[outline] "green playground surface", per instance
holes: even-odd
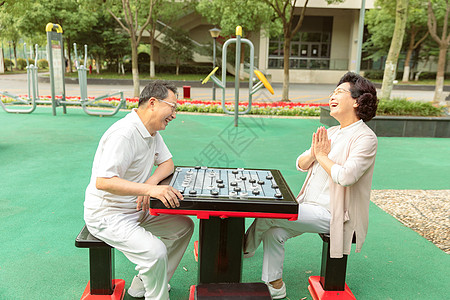
[[[74,247],[75,238],[83,226],[83,205],[85,189],[89,181],[93,157],[100,138],[108,127],[128,112],[123,110],[113,117],[88,117],[81,109],[69,108],[65,116],[59,108],[57,116],[52,116],[50,107],[39,107],[31,115],[9,114],[0,110],[0,208],[1,234],[0,243],[0,299],[80,299],[89,278],[88,250]],[[320,124],[318,119],[303,119],[239,117],[239,127],[235,128],[233,116],[220,116],[180,114],[161,134],[172,153],[176,165],[202,165],[222,167],[271,168],[280,170],[294,194],[298,194],[306,174],[296,171],[295,158],[310,145],[311,135]],[[450,272],[450,256],[390,215],[371,203],[369,233],[361,253],[351,253],[348,260],[346,282],[357,299],[444,299],[448,297]],[[396,138],[380,137],[372,189],[449,189],[450,177],[450,139],[428,138]],[[306,234],[286,242],[286,258],[284,266],[284,280],[287,286],[287,299],[312,299],[307,289],[309,276],[320,274],[322,243],[317,234]],[[194,259],[194,241],[198,239],[198,220],[193,217],[196,227],[191,243],[171,281],[170,299],[188,299],[189,287],[197,282],[197,264]],[[260,246],[254,257],[244,260],[243,282],[260,282],[263,252]],[[125,279],[127,289],[135,273],[134,266],[119,252],[115,250],[115,278]],[[246,226],[250,225],[253,219],[246,219]],[[126,294],[124,299],[134,299]]]

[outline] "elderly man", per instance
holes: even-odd
[[[92,234],[123,253],[136,267],[138,274],[134,279],[128,292],[133,297],[145,297],[145,299],[168,299],[169,282],[185,251],[193,232],[193,222],[189,217],[168,215],[152,216],[148,212],[150,196],[163,202],[166,207],[178,207],[183,197],[177,190],[170,186],[158,186],[157,184],[173,172],[174,165],[172,157],[159,132],[167,127],[169,123],[176,118],[177,99],[175,86],[165,81],[154,81],[145,87],[140,95],[138,108],[133,110],[122,119],[113,124],[104,134],[100,141],[94,158],[91,179],[86,191],[84,206],[84,217],[87,227]],[[153,173],[153,166],[157,166]]]
[[[299,213],[297,221],[263,219],[256,219],[246,233],[245,245],[246,257],[251,256],[263,240],[264,246],[264,254],[262,278],[268,285],[274,300],[286,297],[286,287],[282,279],[284,255],[284,243],[289,239],[305,233],[330,233],[330,257],[339,258],[350,252],[353,235],[356,234],[356,251],[359,252],[366,237],[368,225],[368,216],[372,178],[377,147],[377,137],[365,123],[371,120],[375,115],[378,103],[375,86],[368,80],[356,74],[349,72],[342,77],[336,88],[329,96],[330,114],[341,124],[327,129],[321,127],[313,134],[310,148],[297,157],[296,166],[298,170],[309,172],[297,199],[299,203]]]

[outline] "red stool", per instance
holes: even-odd
[[[272,300],[269,290],[266,284],[262,283],[209,283],[207,284],[202,284],[196,285],[191,286],[190,291],[190,295],[189,300],[232,300],[236,299],[247,300]]]
[[[122,279],[113,279],[114,275],[114,248],[91,235],[85,225],[75,240],[75,246],[79,248],[89,248],[90,280],[87,285],[81,298],[81,300],[121,300],[124,298],[125,288],[125,281]]]
[[[345,282],[347,262],[347,255],[345,255],[341,258],[330,258],[330,238],[329,234],[319,234],[323,241],[322,259],[321,272],[321,276],[313,276],[309,277],[309,284],[308,289],[311,295],[314,300],[352,300],[356,299]],[[353,243],[356,243],[356,236],[353,236]]]

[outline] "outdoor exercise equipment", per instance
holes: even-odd
[[[6,112],[11,113],[17,113],[26,114],[31,113],[35,110],[37,101],[39,100],[38,85],[38,81],[37,77],[38,71],[38,67],[36,66],[38,59],[38,44],[35,45],[36,53],[35,59],[35,64],[31,64],[29,64],[28,55],[26,49],[26,43],[24,43],[24,51],[26,56],[26,60],[27,68],[26,66],[27,74],[27,86],[28,94],[26,98],[15,95],[6,91],[0,91],[0,95],[3,95],[9,98],[14,99],[14,101],[9,103],[4,103],[0,99],[0,105]],[[9,106],[15,106],[22,105],[26,105],[28,108],[9,108]]]
[[[74,48],[76,60],[75,62],[77,67],[79,83],[80,87],[80,103],[85,113],[90,115],[103,116],[112,116],[116,114],[120,109],[123,105],[125,108],[126,100],[123,95],[123,91],[120,91],[98,97],[92,100],[89,100],[87,94],[87,75],[88,69],[86,68],[87,60],[87,45],[85,45],[84,61],[81,65],[78,60],[76,43],[74,43]],[[95,103],[106,98],[114,96],[115,95],[120,95],[120,103],[116,106],[109,104],[103,104]],[[108,110],[94,111],[89,109],[88,106],[93,106],[105,108],[110,108],[113,110]]]
[[[85,51],[84,64],[80,66],[77,56],[76,44],[74,44],[79,83],[80,87],[80,101],[66,101],[64,74],[65,70],[65,63],[63,51],[62,30],[61,26],[57,24],[48,23],[46,27],[48,47],[47,46],[50,71],[50,78],[52,98],[51,103],[52,105],[53,115],[56,115],[56,107],[61,106],[63,107],[63,113],[66,113],[66,105],[80,105],[86,114],[97,116],[114,116],[126,102],[122,91],[111,93],[89,100],[87,93],[87,70],[86,66],[87,60],[87,45],[85,45]],[[118,105],[97,103],[99,101],[115,95],[120,95],[120,101]],[[92,110],[92,107],[101,108],[101,110]],[[103,108],[110,108],[111,110],[107,110]],[[56,28],[56,32],[52,31]]]
[[[61,106],[63,107],[63,113],[66,114],[65,81],[65,65],[63,41],[62,35],[63,31],[61,26],[58,24],[49,23],[46,25],[47,41],[47,53],[50,72],[51,97],[52,111],[53,115],[56,115],[56,107]],[[52,31],[56,28],[56,32]]]
[[[251,110],[252,104],[252,95],[262,88],[264,85],[273,95],[274,92],[272,87],[260,70],[254,70],[254,46],[250,40],[241,38],[242,34],[242,26],[236,26],[236,38],[228,39],[224,44],[222,50],[222,80],[220,80],[214,75],[218,68],[219,67],[214,68],[212,72],[202,81],[202,85],[210,79],[219,87],[222,89],[222,107],[225,113],[232,115],[234,113],[234,124],[236,128],[238,125],[238,116],[241,115],[246,114]],[[241,112],[239,110],[239,80],[240,68],[241,46],[242,43],[247,44],[250,48],[249,94],[248,106],[247,109]],[[227,46],[232,43],[236,43],[235,73],[235,99],[234,112],[227,109],[225,103],[226,74],[227,56]],[[253,86],[254,79],[253,74],[255,74],[259,81],[256,85]]]

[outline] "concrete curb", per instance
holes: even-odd
[[[128,85],[132,86],[134,82],[130,79],[109,79],[87,78],[87,85],[122,85],[120,86]],[[186,86],[197,87],[212,88],[212,82],[210,81],[202,85],[200,81],[179,81],[171,80],[177,86]],[[65,84],[78,84],[78,78],[65,77]],[[43,77],[39,76],[37,81],[40,83],[49,83],[51,78],[47,77]],[[140,80],[140,85],[144,86],[151,82],[151,80]],[[240,82],[240,88],[244,88],[248,87],[248,81],[243,81],[245,82]],[[227,82],[226,85],[227,88],[231,88],[234,87],[234,82]]]
[[[435,86],[431,85],[397,85],[399,84],[393,86],[394,91],[395,90],[408,90],[427,91],[433,91],[435,90]],[[378,89],[380,89],[382,85],[381,83],[374,83],[375,87]],[[450,86],[444,86],[444,89],[442,89],[446,92],[450,92]]]
[[[87,83],[90,85],[127,85],[132,86],[132,79],[106,79],[88,78]],[[430,85],[406,85],[398,84],[393,86],[394,90],[426,91],[434,91],[436,86]],[[202,86],[201,81],[172,81],[178,86],[185,86],[211,88],[213,83],[210,81]],[[5,76],[8,80],[27,81],[26,74],[16,74],[14,75],[0,75],[0,77]],[[66,77],[65,80],[66,84],[78,84],[78,78]],[[289,84],[299,86],[303,85],[308,86],[320,86],[325,85],[330,86],[330,84],[318,84],[294,83]],[[50,77],[39,76],[37,81],[44,83],[50,83]],[[247,88],[249,82],[245,81],[240,83],[240,88]],[[275,88],[282,88],[282,83],[270,83]],[[149,83],[151,80],[140,80],[140,84],[143,86]],[[234,88],[234,82],[227,82],[226,87],[229,88]],[[445,85],[443,89],[444,92],[450,92],[450,85]],[[377,89],[381,89],[381,83],[374,83]]]

